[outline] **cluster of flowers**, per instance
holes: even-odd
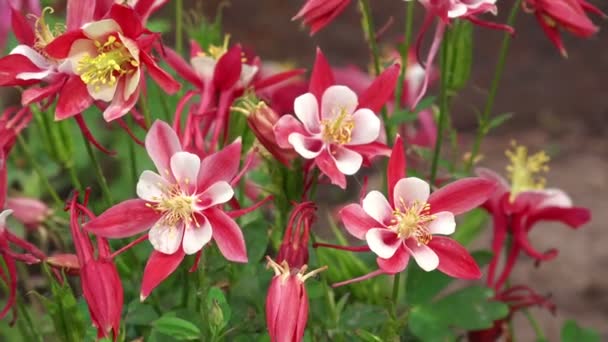
[[[245,175],[261,160],[259,150],[291,168],[297,159],[305,180],[302,202],[294,205],[277,258],[267,260],[274,273],[266,303],[268,330],[273,341],[301,340],[308,316],[308,301],[304,281],[325,268],[307,273],[310,228],[315,219],[316,205],[308,199],[313,182],[326,181],[346,190],[348,177],[371,165],[377,157],[389,157],[386,175],[388,192],[369,191],[358,204],[349,204],[338,212],[344,227],[354,238],[365,241],[364,246],[322,246],[375,254],[379,270],[334,285],[339,286],[383,274],[392,275],[406,270],[410,257],[425,271],[438,270],[454,278],[479,279],[483,274],[466,249],[448,236],[456,230],[455,216],[481,206],[492,214],[494,228],[493,255],[486,281],[496,292],[496,299],[509,303],[513,311],[531,305],[550,305],[526,286],[505,287],[520,251],[541,262],[555,258],[556,250],[540,253],[532,247],[526,235],[539,220],[559,221],[577,229],[591,218],[587,209],[575,207],[563,190],[545,189],[535,174],[545,171],[547,158],[543,153],[531,156],[519,145],[509,152],[511,185],[491,170],[477,169],[477,177],[459,179],[439,188],[419,178],[407,176],[404,144],[433,147],[437,133],[431,109],[418,113],[419,130],[402,129],[399,135],[387,138],[379,112],[394,96],[401,66],[393,63],[373,80],[359,70],[333,68],[319,49],[308,85],[302,76],[304,69],[273,73],[258,57],[245,52],[238,44],[203,48],[192,42],[189,62],[161,43],[159,35],[145,28],[149,16],[169,1],[136,1],[90,0],[68,2],[65,29],[50,28],[44,20],[50,9],[41,9],[35,0],[24,4],[10,1],[0,12],[11,17],[12,29],[20,44],[0,60],[0,86],[22,87],[21,108],[8,108],[0,118],[0,208],[9,208],[0,214],[0,253],[9,273],[0,272],[0,279],[8,284],[10,293],[0,318],[7,315],[14,303],[17,284],[15,262],[45,262],[59,269],[67,268],[79,274],[83,293],[100,336],[118,336],[123,300],[122,284],[113,259],[129,248],[148,240],[154,249],[144,269],[140,293],[142,300],[177,269],[187,255],[194,255],[196,268],[204,248],[213,242],[228,261],[247,263],[246,241],[235,219],[273,200],[251,190],[245,195],[255,204],[243,209],[234,193],[242,179],[249,189],[258,189]],[[45,110],[55,105],[55,120],[74,118],[90,141],[108,153],[89,132],[81,113],[93,105],[100,109],[106,122],[116,122],[132,135],[123,117],[129,114],[138,125],[148,130],[143,144],[157,171],[142,171],[136,189],[137,198],[118,203],[97,216],[87,208],[88,192],[81,203],[76,192],[66,203],[76,253],[47,256],[35,246],[8,231],[5,220],[11,213],[24,224],[34,226],[49,216],[49,208],[38,200],[7,197],[7,158],[19,134],[32,119],[32,105]],[[430,69],[447,25],[459,18],[488,27],[512,30],[505,26],[481,21],[477,15],[496,11],[495,0],[465,1],[419,1],[428,10],[420,37],[437,18],[437,29],[424,68],[412,57],[404,77],[402,105],[414,108],[424,95],[434,72]],[[584,37],[597,32],[584,11],[600,12],[583,0],[524,0],[525,9],[533,12],[552,41],[565,54],[558,32],[563,28]],[[147,127],[136,105],[145,90],[147,75],[169,95],[179,91],[181,84],[157,63],[161,57],[190,87],[177,104],[173,123],[157,121]],[[231,113],[240,97],[252,94],[267,101],[247,106],[247,121],[260,146],[243,152],[241,140],[228,141]],[[344,10],[351,0],[309,0],[295,18],[304,20],[314,34]],[[106,239],[130,237],[144,233],[122,249],[112,252]],[[498,272],[498,260],[508,239],[508,254],[502,272]],[[501,321],[492,330],[470,334],[481,338],[502,332]],[[97,236],[97,248],[93,247],[89,233]],[[23,11],[37,14],[33,23]],[[0,44],[7,28],[0,27]],[[10,246],[21,248],[23,253],[15,252]]]

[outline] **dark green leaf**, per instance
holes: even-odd
[[[473,26],[470,22],[464,21],[458,21],[454,26],[450,35],[450,49],[448,52],[448,67],[447,83],[449,91],[453,92],[458,90],[465,86],[470,76],[473,52],[473,41],[472,37],[473,31]]]
[[[172,337],[178,340],[192,340],[199,339],[201,335],[201,331],[197,326],[190,322],[186,320],[179,318],[172,315],[164,315],[153,323],[154,330],[158,332]]]
[[[561,332],[561,342],[600,342],[600,335],[595,331],[591,329],[580,327],[577,322],[573,320],[569,320],[564,323]]]
[[[346,329],[363,328],[372,328],[382,326],[388,319],[385,308],[378,306],[376,306],[356,303],[346,307],[340,318],[340,325]]]

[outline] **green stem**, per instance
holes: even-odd
[[[26,157],[31,164],[35,171],[38,175],[40,179],[55,202],[57,206],[61,207],[65,206],[58,194],[52,186],[48,178],[36,160],[33,156],[29,148],[21,135],[17,135],[17,140],[20,147],[23,151]]]
[[[380,55],[375,35],[375,28],[369,0],[359,0],[359,5],[363,18],[365,27],[364,30],[371,51],[374,70],[376,76],[380,75],[381,71]],[[387,137],[387,144],[392,146],[392,137],[389,125],[385,125],[385,129]],[[388,115],[386,107],[384,106],[381,111],[381,115],[384,123],[388,122]]]
[[[538,322],[532,314],[528,309],[523,309],[524,313],[529,321],[537,336],[537,341],[545,341],[546,339],[542,330]]]
[[[441,66],[440,70],[441,76],[441,85],[439,103],[439,111],[438,128],[431,168],[431,173],[429,181],[430,185],[433,186],[436,179],[443,140],[444,132],[448,114],[448,79],[447,75],[448,71],[448,57],[450,37],[449,32],[449,28],[446,28],[442,42],[441,53]]]
[[[176,25],[175,40],[176,40],[175,44],[177,53],[181,55],[183,51],[183,19],[184,21],[183,14],[183,0],[175,0],[175,14],[176,16],[175,21]]]
[[[391,299],[392,313],[393,318],[396,319],[397,315],[397,311],[399,295],[400,283],[401,273],[396,273],[394,277],[393,284],[392,295]]]
[[[147,102],[147,97],[143,96],[141,96],[139,100],[139,104],[143,113],[144,117],[144,121],[147,128],[151,127],[152,120],[151,116],[150,109]]]
[[[93,150],[90,142],[83,133],[83,140],[88,154],[91,161],[94,166],[95,172],[100,186],[106,202],[106,205],[111,206],[113,202],[112,196],[106,179],[103,173],[102,168]]]
[[[488,132],[489,121],[493,108],[500,81],[502,77],[511,40],[511,34],[505,31],[495,72],[486,101],[483,113],[480,119],[479,126],[471,152],[471,154],[466,166],[466,171],[470,172],[474,164],[476,156],[478,155],[483,139]],[[513,27],[515,22],[516,17],[521,5],[522,0],[515,0],[507,21],[507,25]]]
[[[401,101],[403,94],[403,87],[407,72],[408,62],[408,58],[412,35],[413,27],[414,1],[409,1],[406,5],[406,18],[404,36],[404,41],[401,47],[400,55],[401,57],[401,69],[396,88],[396,93],[394,106],[395,108],[395,112],[399,111],[401,107]]]
[[[138,179],[137,164],[137,156],[135,150],[135,143],[132,138],[128,138],[128,152],[130,164],[130,173],[132,184],[132,188],[135,189],[137,184]]]

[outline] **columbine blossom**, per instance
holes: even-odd
[[[506,153],[511,162],[507,169],[509,175],[510,183],[492,170],[480,168],[475,171],[481,177],[496,181],[499,185],[496,191],[483,207],[492,214],[494,230],[492,249],[494,256],[489,266],[488,273],[488,284],[498,289],[502,288],[508,278],[515,263],[521,251],[538,261],[547,261],[557,257],[557,250],[553,249],[543,253],[538,251],[533,247],[528,239],[528,233],[538,221],[559,221],[574,229],[579,228],[590,220],[591,215],[588,209],[580,207],[574,207],[571,199],[564,191],[554,188],[545,188],[546,181],[540,174],[548,171],[547,163],[550,159],[543,151],[530,156],[525,147],[513,144],[513,148]],[[503,271],[496,280],[495,277],[499,259],[509,233],[513,237]]]
[[[350,2],[350,0],[307,0],[306,2],[299,11],[291,20],[297,20],[302,19],[304,24],[310,27],[310,35],[313,35],[322,29],[332,21],[346,9]]]
[[[533,13],[547,36],[564,57],[567,57],[567,53],[560,35],[560,30],[566,30],[579,37],[587,38],[597,33],[599,29],[589,18],[586,12],[591,12],[599,15],[605,18],[606,16],[601,10],[584,0],[525,0],[522,5],[526,12]]]
[[[479,268],[466,249],[455,241],[445,236],[452,234],[455,230],[454,216],[472,209],[485,202],[495,189],[495,182],[477,178],[467,178],[458,180],[430,194],[430,185],[423,180],[413,177],[406,177],[405,162],[402,139],[397,137],[387,170],[388,188],[388,199],[379,191],[371,191],[363,199],[361,204],[349,204],[338,213],[348,232],[356,238],[367,242],[367,246],[353,247],[344,247],[321,244],[317,245],[356,251],[373,251],[377,256],[377,263],[380,269],[362,277],[336,284],[336,286],[366,279],[381,274],[394,274],[405,270],[411,255],[422,269],[429,271],[436,269],[452,277],[467,279],[478,279],[481,275]]]
[[[309,92],[296,98],[294,105],[294,115],[285,115],[275,124],[274,131],[278,145],[283,148],[292,148],[305,159],[314,160],[315,165],[335,184],[343,188],[347,187],[345,175],[353,175],[360,169],[363,162],[379,155],[387,155],[390,150],[383,144],[376,141],[380,134],[381,123],[375,112],[381,108],[391,95],[395,86],[399,70],[398,64],[391,66],[371,84],[360,97],[348,87],[334,84],[334,77],[323,54],[318,49],[317,58],[310,83]]]
[[[236,262],[247,262],[247,256],[244,238],[240,229],[232,218],[242,214],[246,211],[227,213],[220,206],[232,199],[234,194],[233,187],[241,175],[237,175],[240,161],[241,141],[237,140],[220,151],[209,155],[201,160],[197,155],[183,151],[177,136],[170,126],[163,122],[157,120],[152,126],[146,137],[145,146],[158,171],[145,171],[141,174],[137,187],[138,199],[127,200],[112,207],[85,225],[85,229],[102,237],[119,238],[130,236],[149,230],[148,239],[154,248],[145,270],[142,288],[142,298],[146,297],[157,285],[174,271],[186,255],[198,253],[213,239],[221,252],[227,259]]]

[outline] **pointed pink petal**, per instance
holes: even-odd
[[[362,201],[362,207],[365,213],[378,222],[382,224],[382,226],[387,226],[392,218],[393,209],[390,205],[386,199],[383,194],[378,191],[370,191]]]
[[[459,244],[454,240],[446,237],[438,236],[434,236],[428,245],[428,247],[434,251],[439,258],[439,264],[437,268],[443,273],[454,278],[467,279],[479,279],[482,275],[480,270],[475,261],[464,247]]]
[[[366,232],[372,228],[384,227],[383,225],[365,213],[364,209],[358,204],[350,204],[341,209],[339,213],[340,218],[348,232],[355,237],[361,240],[364,240]]]
[[[194,254],[198,252],[211,240],[213,233],[211,225],[207,219],[204,215],[197,215],[197,224],[193,224],[186,226],[184,234],[183,243],[183,248],[184,252],[188,255]]]
[[[362,108],[353,113],[352,118],[354,121],[354,127],[352,131],[351,139],[347,145],[358,145],[371,143],[377,140],[380,134],[381,124],[380,119],[369,109]]]
[[[163,121],[157,120],[151,126],[146,136],[145,145],[148,154],[154,163],[160,175],[164,177],[168,176],[170,172],[170,161],[172,156],[176,153],[182,150],[178,137],[170,126]]]
[[[324,91],[328,88],[335,83],[333,74],[330,66],[322,52],[318,47],[316,57],[316,58],[309,84],[309,90],[317,99],[322,98]]]
[[[393,200],[395,204],[395,208],[400,208],[403,210],[412,206],[414,202],[421,203],[426,203],[429,198],[430,190],[429,184],[427,182],[416,177],[408,177],[399,180],[394,187]],[[403,208],[404,204],[406,208]]]
[[[268,77],[258,80],[254,81],[253,87],[257,90],[255,91],[259,91],[267,87],[281,83],[291,78],[304,74],[306,70],[304,69],[295,69],[289,71],[278,73]]]
[[[160,214],[153,209],[147,206],[147,202],[140,199],[132,199],[117,204],[110,208],[100,215],[84,225],[84,229],[94,234],[108,238],[122,238],[134,235],[144,231],[152,227],[160,218]]]
[[[528,223],[523,219],[513,219],[511,225],[512,223],[512,231],[514,239],[514,244],[519,246],[522,250],[532,258],[536,259],[538,261],[548,261],[555,258],[559,252],[555,249],[551,249],[543,253],[538,251],[533,247],[528,238],[528,234],[529,228]]]
[[[288,137],[288,142],[299,155],[306,159],[312,159],[318,156],[323,150],[326,144],[319,138],[306,136],[296,132],[293,132]]]
[[[424,270],[428,272],[434,270],[438,267],[439,263],[439,258],[437,254],[428,246],[423,244],[419,244],[415,239],[409,238],[405,243],[406,247],[414,258],[417,264]]]
[[[122,30],[124,35],[132,39],[135,39],[140,36],[143,32],[144,28],[140,19],[139,15],[129,6],[114,4],[110,10],[109,16],[116,21]]]
[[[140,295],[140,300],[144,301],[154,289],[163,281],[176,270],[182,261],[185,255],[182,249],[178,249],[178,251],[171,255],[165,254],[155,251],[152,252],[144,270]]]
[[[573,207],[569,208],[559,207],[545,207],[537,211],[534,211],[529,217],[527,223],[529,229],[536,223],[539,221],[559,221],[575,229],[578,228],[587,223],[591,220],[591,213],[589,209],[580,207]]]
[[[35,34],[30,23],[28,23],[27,19],[18,11],[11,6],[10,5],[11,15],[11,23],[12,31],[16,38],[19,43],[29,46],[33,46],[35,42]],[[6,12],[7,8],[6,8],[1,9]]]
[[[89,22],[93,21],[94,14],[96,2],[95,0],[68,0],[66,7],[66,26],[68,30],[72,30],[81,28],[85,24]]]
[[[345,175],[354,175],[361,167],[363,160],[362,156],[358,153],[345,147],[336,147],[331,156],[335,160],[335,164],[338,170]]]
[[[211,208],[205,211],[205,215],[209,221],[213,230],[213,238],[219,249],[226,259],[236,262],[246,263],[248,259],[243,234],[238,225],[226,214],[222,210],[215,208]]]
[[[315,96],[311,93],[307,93],[297,97],[294,102],[294,112],[297,117],[304,125],[308,132],[313,133],[319,133],[320,131],[319,105]]]
[[[198,190],[202,191],[219,181],[224,181],[230,183],[232,179],[236,176],[239,167],[242,144],[240,138],[221,150],[210,155],[204,158],[201,162],[200,170],[198,176]]]
[[[396,250],[402,245],[402,241],[396,233],[386,228],[372,228],[365,233],[365,238],[371,250],[377,255],[381,258],[386,259],[390,258],[394,255]]]
[[[103,112],[103,116],[107,123],[124,116],[135,106],[135,105],[139,97],[141,87],[138,85],[130,96],[126,101],[122,95],[125,90],[125,80],[118,81],[119,82],[114,95],[110,104]]]
[[[365,163],[369,163],[372,159],[378,156],[384,156],[389,157],[391,154],[391,149],[386,145],[377,141],[368,144],[358,145],[349,145],[348,149],[356,152],[362,155]]]
[[[451,212],[456,215],[466,212],[479,206],[489,199],[492,194],[496,191],[497,186],[495,182],[480,178],[464,178],[451,183],[434,192],[430,197],[428,203],[430,204],[432,212],[447,211]]]
[[[65,79],[62,79],[52,83],[45,87],[29,87],[23,91],[21,101],[22,105],[26,106],[33,103],[37,103],[43,100],[56,95],[60,90],[63,86]]]
[[[348,87],[340,85],[332,85],[323,92],[321,103],[321,119],[331,120],[335,119],[344,112],[348,114],[354,113],[358,103],[357,95]]]
[[[277,121],[273,128],[274,133],[278,146],[285,149],[292,148],[292,145],[289,141],[289,136],[293,133],[298,133],[303,135],[307,135],[309,134],[305,129],[301,122],[297,120],[294,116],[290,115],[284,115]]]
[[[400,69],[400,64],[394,64],[383,71],[364,92],[359,98],[359,104],[358,108],[367,108],[374,112],[379,112],[392,95],[393,95],[399,75]]]
[[[450,235],[454,233],[456,226],[454,215],[450,212],[445,211],[441,212],[433,213],[436,218],[428,224],[429,233],[433,234]]]
[[[488,168],[478,167],[480,168],[475,168],[474,173],[478,176],[485,179],[496,182],[497,186],[497,192],[506,192],[510,190],[510,185],[508,181],[503,177],[494,171]]]
[[[395,274],[403,271],[407,266],[410,256],[410,255],[406,249],[402,244],[402,247],[398,249],[390,259],[376,258],[376,261],[380,269],[384,272],[388,274]]]
[[[343,189],[347,188],[346,187],[346,178],[344,174],[340,172],[336,165],[336,161],[325,148],[320,155],[315,158],[315,163],[322,173],[326,175],[330,179],[331,183],[336,185]]]
[[[242,51],[240,45],[235,45],[226,52],[218,61],[213,74],[213,80],[215,87],[221,91],[227,90],[233,87],[240,78],[242,67],[241,55]]]
[[[158,65],[147,53],[140,51],[140,57],[143,63],[145,64],[147,72],[150,76],[161,88],[165,92],[169,94],[175,94],[181,88],[181,84],[174,79],[171,75],[161,68]]]
[[[71,76],[66,82],[61,89],[57,103],[55,115],[55,120],[62,120],[81,113],[87,109],[93,102],[92,98],[89,94],[86,86],[78,76]]]
[[[398,135],[396,138],[388,163],[387,170],[387,179],[388,197],[391,204],[394,208],[394,188],[397,183],[400,179],[405,178],[407,173],[406,164],[405,153],[402,138]]]
[[[164,59],[167,64],[176,71],[177,74],[183,78],[189,83],[200,89],[203,87],[203,83],[199,77],[189,64],[178,54],[173,50],[167,47],[164,47],[165,54]]]

